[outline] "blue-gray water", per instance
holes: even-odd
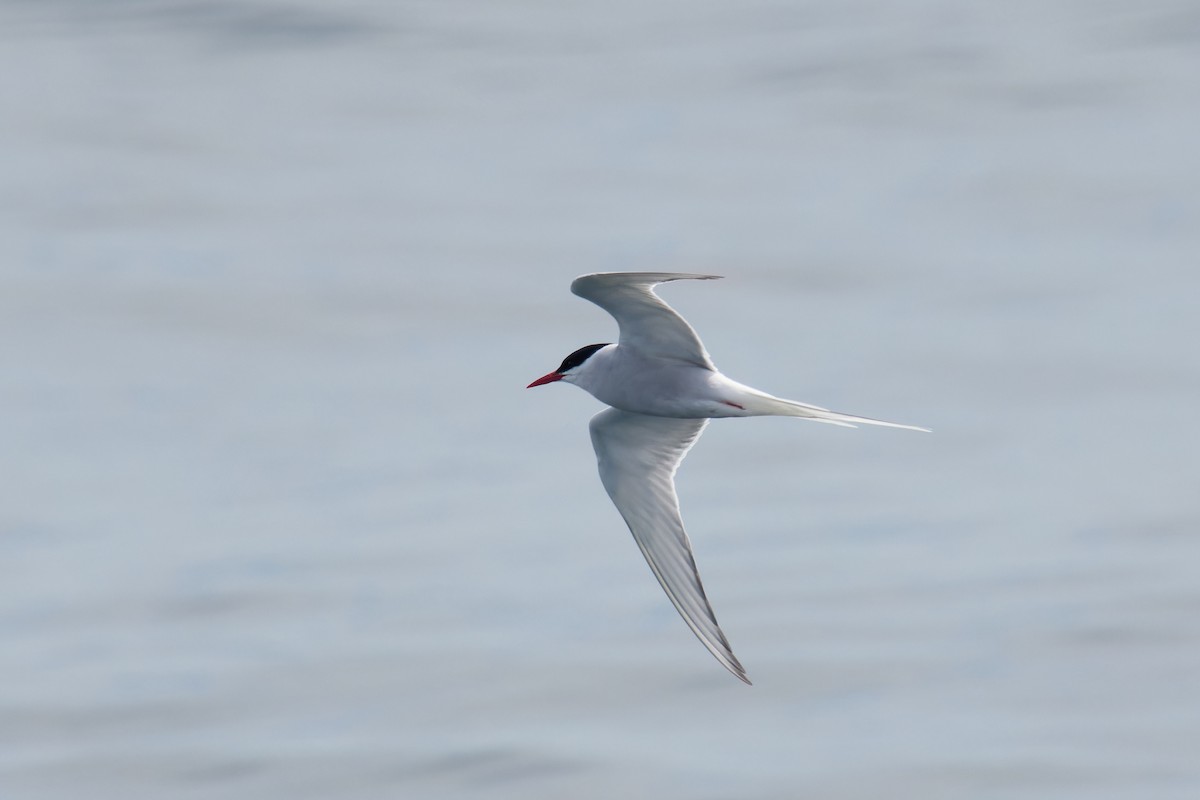
[[[0,636],[0,796],[7,798],[739,798],[1167,798],[1200,797],[1200,314],[1200,10],[1189,0],[1144,2],[531,2],[18,2],[0,2]],[[790,398],[933,428],[934,434],[834,428],[778,418],[716,422],[681,470],[682,503],[713,605],[756,686],[741,686],[695,642],[654,581],[597,480],[585,423],[598,404],[570,387],[522,388],[578,346],[614,336],[610,318],[567,292],[575,274],[624,268],[718,272],[727,280],[665,287],[730,376]]]

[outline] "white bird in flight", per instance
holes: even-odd
[[[627,524],[658,581],[691,630],[724,667],[745,683],[751,683],[716,619],[701,582],[681,517],[674,482],[674,473],[711,418],[775,415],[799,417],[852,428],[858,423],[924,431],[928,429],[834,412],[820,407],[779,398],[731,380],[717,370],[692,326],[652,291],[657,284],[683,279],[711,280],[722,276],[674,273],[599,273],[581,276],[572,283],[570,291],[610,312],[619,325],[619,342],[587,345],[566,356],[558,368],[532,382],[528,388],[561,381],[579,386],[610,407],[594,416],[589,426],[602,484]]]

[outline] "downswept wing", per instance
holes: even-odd
[[[570,285],[573,293],[600,306],[617,320],[620,330],[619,345],[651,355],[682,360],[714,371],[715,367],[694,329],[673,309],[654,294],[653,287],[661,283],[683,279],[715,280],[721,276],[677,273],[596,273],[579,277]]]
[[[674,482],[675,471],[707,424],[707,419],[688,419],[648,416],[611,408],[592,417],[589,427],[603,485],[627,524],[656,577],[687,624],[708,650],[733,674],[746,683],[751,683],[717,622],[699,576],[688,537],[682,524]]]

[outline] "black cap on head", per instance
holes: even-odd
[[[580,365],[601,348],[608,346],[609,343],[599,343],[585,346],[573,352],[566,357],[556,371],[557,373],[562,374],[571,369]]]

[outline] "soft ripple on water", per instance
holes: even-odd
[[[0,217],[0,562],[0,795],[18,797],[739,797],[1195,798],[1200,602],[1196,324],[1200,118],[1191,5],[1159,0],[1119,14],[1070,0],[1017,10],[1005,6],[623,3],[561,9],[531,5],[140,2],[7,4],[0,8],[0,83],[9,102],[0,142],[10,157]],[[930,437],[755,420],[713,424],[682,470],[681,496],[708,589],[757,685],[747,690],[711,663],[662,597],[597,482],[584,422],[597,405],[580,392],[522,388],[576,345],[613,336],[612,321],[566,291],[583,271],[642,268],[721,272],[727,281],[668,290],[730,375],[789,397],[933,427]]]

